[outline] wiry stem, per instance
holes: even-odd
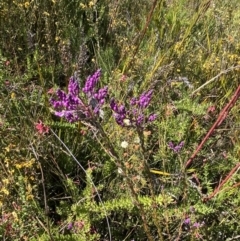
[[[208,196],[208,197],[203,200],[206,201],[207,201],[211,199],[219,192],[221,188],[232,176],[240,167],[240,163],[236,163],[238,164],[231,170],[227,176],[218,186],[212,193],[212,194]]]
[[[64,147],[73,159],[77,164],[89,178],[90,179],[93,186],[96,192],[100,202],[103,206],[105,214],[107,224],[109,235],[109,239],[110,241],[112,240],[111,235],[111,231],[109,221],[107,215],[106,209],[104,207],[102,199],[98,191],[96,186],[89,175],[85,170],[83,167],[73,154],[63,141],[62,141],[52,129],[50,129],[52,133],[59,141]]]
[[[144,160],[143,159],[144,169],[145,170],[147,179],[149,183],[149,186],[150,192],[153,202],[154,207],[158,206],[157,205],[156,198],[155,200],[154,186],[152,178],[151,179],[152,174],[151,174],[149,166],[146,159],[146,150],[144,142],[144,138],[143,133],[141,128],[137,128],[137,130],[140,140],[141,147],[144,155],[143,154]],[[152,216],[153,214],[153,219],[154,223],[157,228],[158,233],[160,240],[164,241],[163,240],[162,231],[160,227],[160,221],[156,212],[153,211]]]
[[[126,181],[127,184],[135,203],[138,208],[140,212],[141,217],[143,222],[143,227],[149,241],[154,241],[154,239],[150,232],[150,228],[149,228],[146,216],[143,205],[139,202],[138,196],[135,190],[134,191],[134,186],[131,180],[126,173],[126,168],[123,164],[123,163],[119,157],[112,144],[102,127],[99,123],[95,121],[94,124],[97,128],[98,132],[99,131],[101,136],[104,141],[105,146],[102,143],[97,136],[98,135],[95,136],[97,140],[99,143],[109,156],[113,158],[117,167],[121,169],[121,174],[125,177]]]
[[[213,132],[215,128],[221,124],[226,117],[229,112],[236,102],[239,97],[240,93],[240,85],[239,85],[236,91],[232,97],[232,98],[227,105],[223,108],[214,124],[213,124],[211,128],[203,139],[201,143],[199,144],[197,148],[193,154],[190,158],[185,165],[185,169],[186,168],[190,165],[197,154],[203,146],[204,144]]]

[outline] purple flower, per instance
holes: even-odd
[[[99,80],[101,74],[101,70],[99,68],[95,73],[87,78],[84,88],[81,90],[85,93],[90,97],[91,96],[94,94],[94,89],[96,85]]]
[[[61,90],[58,90],[56,94],[57,95],[57,99],[51,98],[50,102],[56,111],[55,110],[55,115],[60,117],[64,117],[70,122],[74,122],[80,120],[80,118],[84,117],[89,116],[89,112],[87,108],[84,104],[82,100],[78,97],[78,86],[77,82],[70,81],[69,88],[69,93],[67,94]]]
[[[76,96],[80,95],[79,94],[79,89],[80,91],[78,80],[73,76],[72,76],[69,81],[68,90],[69,94]]]
[[[111,108],[114,112],[114,116],[116,121],[119,125],[124,126],[124,120],[126,117],[126,110],[124,105],[122,105],[118,106],[116,102],[115,102],[113,98],[110,103],[110,106]]]
[[[177,153],[181,150],[184,145],[184,141],[183,141],[178,144],[179,145],[174,146],[173,142],[169,142],[168,144],[169,148],[175,152],[176,153]]]
[[[67,227],[68,230],[71,230],[73,228],[73,224],[74,223],[70,222]]]
[[[184,224],[189,225],[190,225],[191,221],[190,218],[187,218],[184,220]]]
[[[141,126],[143,124],[144,120],[144,115],[143,114],[139,114],[137,117],[136,121],[136,125],[139,126]]]
[[[126,115],[125,105],[124,107],[124,105],[120,105],[118,109],[120,114],[122,115]]]
[[[132,105],[133,106],[137,104],[137,98],[133,97],[130,101],[130,105]]]
[[[98,90],[99,91],[95,93],[94,96],[95,99],[99,101],[98,102],[101,104],[104,104],[106,96],[107,96],[108,92],[108,88],[106,85],[105,87]]]
[[[51,104],[55,110],[55,115],[57,116],[66,118],[70,122],[75,122],[92,115],[89,106],[85,105],[81,98],[79,96],[80,89],[79,82],[75,76],[72,76],[69,81],[68,90],[68,94],[59,89],[56,93],[56,99],[53,98],[49,100]],[[107,86],[101,89],[96,92],[95,87],[100,77],[100,69],[93,74],[93,75],[88,77],[84,89],[83,87],[83,92],[87,94],[88,100],[89,105],[91,106],[94,113],[99,115],[100,109],[104,103],[108,92],[108,88]]]
[[[111,109],[115,112],[119,111],[118,110],[118,107],[114,99],[111,99],[110,104]]]
[[[199,222],[195,222],[193,225],[194,228],[198,228],[202,226],[201,225]]]
[[[153,91],[154,90],[150,90],[146,92],[145,92],[140,95],[140,97],[135,97],[131,98],[130,103],[129,101],[130,106],[128,110],[127,111],[124,105],[118,106],[117,104],[113,99],[111,100],[110,105],[111,108],[114,112],[114,117],[118,124],[124,126],[124,121],[122,120],[126,119],[130,120],[132,124],[134,124],[139,127],[142,126],[148,122],[152,122],[156,120],[157,116],[156,114],[152,114],[147,117],[146,116],[144,112],[144,108],[145,109],[149,106],[151,99]]]
[[[157,116],[157,114],[151,114],[150,116],[149,114],[148,121],[151,122],[152,122],[156,120]]]
[[[148,107],[149,103],[150,103],[153,91],[154,90],[150,90],[147,92],[142,93],[142,94],[139,99],[138,104],[138,105],[140,108],[144,108]]]

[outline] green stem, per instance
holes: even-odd
[[[146,177],[149,183],[149,187],[151,196],[153,201],[153,206],[156,207],[157,207],[156,196],[155,197],[154,186],[152,176],[149,165],[148,166],[146,154],[147,153],[144,142],[143,130],[139,128],[137,128],[137,132],[139,136],[141,148],[143,153],[143,158],[144,170],[146,174]],[[163,241],[162,231],[160,227],[160,223],[161,223],[159,216],[158,217],[157,212],[153,211],[152,214],[154,225],[156,226],[160,240]]]
[[[146,216],[143,205],[140,202],[138,198],[138,196],[135,190],[134,191],[134,186],[131,180],[127,175],[126,173],[126,169],[124,165],[122,160],[119,157],[112,144],[102,127],[98,122],[94,122],[94,123],[101,135],[103,140],[104,140],[105,146],[102,143],[100,139],[99,139],[96,134],[96,138],[99,143],[102,147],[109,155],[109,156],[113,158],[118,168],[121,168],[122,172],[121,174],[125,177],[127,185],[130,190],[131,195],[134,200],[135,203],[140,212],[140,215],[143,222],[143,227],[149,241],[154,241],[154,239],[152,235],[151,236],[150,228],[149,228]]]

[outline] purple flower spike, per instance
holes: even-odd
[[[134,106],[135,105],[137,104],[137,97],[136,99],[135,97],[130,100],[130,105]]]
[[[114,99],[111,99],[110,104],[111,109],[115,112],[118,112],[118,107]]]
[[[149,122],[152,122],[156,120],[157,116],[157,114],[151,114],[147,117],[144,112],[144,108],[145,109],[149,106],[153,92],[153,90],[148,90],[150,91],[145,92],[140,95],[140,97],[135,97],[131,98],[129,102],[130,106],[128,110],[126,110],[125,106],[121,105],[122,106],[118,106],[114,100],[111,100],[110,105],[111,108],[114,112],[114,116],[118,124],[124,126],[128,126],[126,123],[125,125],[123,119],[127,119],[130,120],[131,124],[132,124],[138,127],[142,127]]]
[[[178,145],[174,146],[175,145],[171,142],[168,143],[169,148],[175,152],[176,153],[177,153],[181,150],[184,145],[184,141],[180,142]]]
[[[106,97],[107,97],[108,92],[108,88],[106,85],[105,87],[100,89],[94,94],[92,99],[90,100],[90,104],[93,108],[93,110],[95,114],[99,114],[101,107],[105,102]]]
[[[80,95],[79,94],[79,89],[80,91],[79,84],[79,83],[77,79],[73,76],[72,76],[69,81],[68,90],[69,94],[76,96]]]
[[[137,126],[141,126],[143,124],[144,120],[144,116],[145,115],[141,114],[139,115],[138,116],[136,122]]]
[[[148,117],[148,121],[151,122],[155,121],[157,117],[157,114],[152,114]]]
[[[149,90],[148,92],[144,92],[140,97],[138,103],[138,104],[140,108],[144,108],[148,107],[149,103],[150,103],[153,91],[154,90]]]
[[[118,109],[119,110],[119,114],[124,115],[126,114],[125,106],[124,105],[120,105]]]
[[[194,228],[198,228],[202,226],[201,225],[199,222],[195,222],[193,225]]]
[[[51,104],[55,110],[55,115],[59,117],[64,117],[68,121],[72,123],[80,120],[87,117],[91,117],[92,115],[91,108],[93,111],[93,113],[99,115],[104,112],[101,109],[101,108],[105,101],[105,99],[108,93],[108,88],[107,86],[101,89],[96,92],[95,89],[96,85],[99,80],[101,72],[99,68],[93,75],[88,77],[85,86],[82,91],[87,94],[88,100],[88,105],[84,104],[84,103],[79,95],[80,89],[79,82],[76,76],[77,75],[73,76],[69,79],[68,94],[59,89],[56,93],[56,99],[53,98],[49,100]]]
[[[99,68],[95,73],[87,78],[84,88],[81,90],[85,93],[89,95],[87,96],[92,96],[94,92],[94,89],[96,85],[99,80],[101,74],[101,70]]]
[[[98,92],[94,94],[94,98],[100,102],[102,104],[103,104],[108,93],[108,87],[106,86],[103,88],[99,89],[99,90]]]
[[[184,224],[189,225],[190,225],[191,221],[190,218],[187,218],[184,220]]]
[[[124,118],[125,120],[124,116],[123,116],[119,114],[114,114],[115,119],[118,124],[122,126],[124,126]]]
[[[66,101],[67,97],[67,94],[63,91],[59,89],[58,89],[56,93],[58,98],[63,101]]]
[[[74,223],[70,222],[67,227],[68,230],[71,230],[73,228],[73,224]]]
[[[126,110],[124,105],[120,105],[119,107],[113,98],[110,103],[110,106],[111,108],[114,112],[114,117],[116,121],[119,125],[124,126],[124,120],[126,117]]]

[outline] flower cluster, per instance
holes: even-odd
[[[57,116],[66,118],[66,120],[72,123],[91,116],[91,110],[88,105],[86,105],[80,97],[80,89],[79,82],[76,77],[72,76],[69,81],[68,90],[68,94],[59,89],[56,93],[57,99],[52,98],[50,101],[51,104],[55,110],[54,114]],[[99,114],[101,106],[103,105],[109,89],[105,87],[96,91],[96,85],[99,80],[100,76],[100,70],[97,70],[93,75],[88,77],[84,87],[82,90],[87,96],[88,102],[92,109],[95,114]]]
[[[56,111],[55,110],[54,114],[59,117],[64,117],[70,122],[74,122],[79,120],[84,117],[86,117],[89,115],[88,110],[83,102],[79,97],[79,84],[76,78],[72,76],[69,81],[68,90],[68,94],[63,91],[59,89],[56,93],[57,99],[51,98],[50,102],[53,107]]]
[[[110,106],[114,113],[114,117],[117,123],[122,126],[127,126],[132,125],[141,126],[147,123],[148,122],[152,122],[157,118],[157,114],[150,114],[150,115],[146,117],[145,113],[144,115],[144,110],[149,106],[151,99],[153,91],[154,90],[150,90],[147,92],[145,92],[138,98],[135,97],[130,100],[130,107],[127,111],[125,106],[123,105],[118,105],[113,98],[112,101],[111,99]]]
[[[101,70],[99,68],[93,75],[88,77],[85,84],[84,88],[81,90],[85,93],[90,97],[92,97],[95,92],[95,89],[96,85],[100,78],[101,74]]]
[[[81,120],[85,118],[91,118],[94,113],[101,117],[104,114],[101,108],[104,103],[108,93],[108,87],[106,86],[100,89],[97,89],[97,84],[99,81],[101,75],[101,71],[99,68],[95,73],[87,78],[85,85],[82,89],[82,93],[83,93],[87,96],[88,104],[86,105],[80,96],[80,89],[79,82],[76,76],[72,76],[69,81],[68,89],[68,93],[66,93],[60,89],[56,91],[56,98],[51,98],[50,102],[53,107],[55,111],[55,115],[59,117],[64,117],[67,121],[71,122],[75,122]],[[153,113],[149,115],[145,115],[145,111],[148,107],[152,98],[153,90],[149,90],[141,94],[139,97],[135,97],[131,99],[128,105],[129,106],[128,110],[124,105],[119,104],[113,99],[111,100],[110,105],[111,109],[113,110],[115,119],[118,124],[122,126],[134,126],[141,127],[147,123],[156,120],[157,115]]]
[[[139,98],[135,98],[135,97],[130,100],[130,104],[133,106],[137,106],[142,109],[143,109],[147,108],[151,100],[152,95],[153,91],[154,90],[150,90],[147,92],[142,93],[142,94]]]
[[[205,225],[205,222],[204,221],[200,223],[201,222],[194,222],[192,225],[190,217],[189,217],[185,219],[183,223],[186,225],[193,227],[191,228],[196,228],[196,229],[200,228]]]
[[[43,123],[40,119],[38,123],[35,123],[35,127],[38,133],[42,135],[49,133],[49,127],[44,124]]]
[[[71,222],[67,225],[67,229],[70,230],[75,233],[79,233],[83,228],[85,225],[84,221],[80,220],[80,221]]]
[[[179,144],[174,146],[173,142],[169,142],[168,145],[171,150],[172,150],[176,153],[181,152],[179,151],[183,148],[184,144],[184,141],[181,141]]]
[[[204,221],[200,223],[201,222],[196,222],[192,223],[190,217],[187,217],[184,221],[183,223],[185,227],[185,230],[189,230],[194,231],[195,236],[197,239],[202,237],[201,236],[199,232],[201,227],[202,227],[206,224],[205,223]]]
[[[110,106],[113,111],[114,111],[114,115],[115,119],[118,124],[123,126],[124,124],[124,119],[126,118],[127,112],[124,105],[119,105],[119,107],[113,98],[110,103]]]
[[[96,87],[98,86],[96,86],[100,78],[101,74],[101,70],[99,68],[93,75],[88,77],[85,84],[84,88],[81,90],[87,95],[89,102],[90,106],[92,107],[93,111],[95,114],[99,114],[100,113],[100,109],[104,103],[108,93],[108,88],[106,85],[105,87],[100,89],[97,92]]]

